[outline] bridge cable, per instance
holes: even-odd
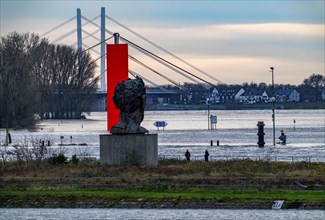
[[[92,48],[91,51],[92,51],[97,54],[100,55],[102,54],[96,50]],[[89,47],[87,44],[83,43],[82,44],[87,50]]]
[[[101,30],[99,29],[95,30],[95,31],[90,34],[93,35],[99,32]],[[73,47],[77,45],[78,42],[76,40],[74,43],[69,46],[72,46]],[[82,38],[82,40],[86,40],[88,38],[92,36],[88,35],[86,37]]]
[[[50,42],[53,44],[64,39],[65,38],[75,33],[76,29],[72,30],[57,38]]]
[[[101,28],[101,26],[95,23],[87,18],[83,16],[80,16],[89,23],[90,23],[99,28]],[[110,34],[113,35],[114,33],[105,28],[105,31]]]
[[[98,43],[82,51],[81,53],[83,53],[101,44],[102,43],[107,41],[114,37],[114,35],[113,35],[109,37],[102,41],[101,41]],[[106,55],[105,53],[103,56]]]
[[[144,77],[137,73],[136,73],[133,71],[129,69],[128,71],[134,78],[139,77],[145,81],[146,82],[153,86],[159,87],[158,86],[158,85]]]
[[[212,86],[213,87],[215,87],[215,85],[197,76],[178,66],[157,55],[151,52],[136,44],[128,40],[121,36],[119,37],[129,44],[131,44],[137,47],[142,50],[142,51],[155,57],[162,60],[163,61],[176,68],[196,78]]]
[[[73,34],[78,29],[76,28],[74,29],[71,31],[70,31],[67,33],[57,38],[50,43],[57,43],[55,42],[60,41],[69,36]],[[94,23],[91,21],[98,19],[96,18],[100,17],[99,15],[97,16],[92,19],[91,20],[87,19],[88,21],[82,25],[82,27],[90,23],[90,22]]]
[[[62,23],[51,29],[40,35],[40,37],[44,37],[55,30],[65,25],[70,22],[76,18],[76,16],[73,17],[66,21]]]
[[[180,87],[178,83],[172,80],[167,77],[166,77],[149,67],[144,64],[140,61],[134,58],[135,57],[130,57],[131,55],[128,56],[132,59],[133,58],[134,61],[141,65],[143,65],[150,70],[154,72],[167,80],[178,87]],[[97,24],[93,22],[87,18],[83,16],[81,16],[83,19],[90,23],[99,28],[101,28],[100,25]],[[106,41],[112,38],[113,36],[114,38],[114,33],[105,28],[105,31],[108,33],[112,35],[112,36],[105,40]],[[95,62],[104,56],[104,55],[94,60],[93,62]],[[100,44],[101,42],[99,43],[98,44],[93,46],[94,47]],[[103,74],[102,72],[101,75]],[[135,61],[136,60],[138,61]]]
[[[105,54],[97,58],[91,62],[90,63],[89,65],[97,61],[103,57],[107,55]]]
[[[105,15],[107,19],[111,20],[112,21],[123,28],[132,33],[143,40],[157,48],[161,50],[170,55],[178,60],[191,67],[199,72],[212,79],[218,82],[218,83],[225,84],[225,83],[220,80],[216,78],[210,74],[202,70],[188,62],[181,58],[177,56],[171,52],[165,49],[153,42],[129,28],[124,25],[116,20],[112,18],[107,15]]]
[[[86,34],[88,36],[89,36],[98,41],[100,41],[100,39],[92,34],[92,33],[87,32],[89,31],[82,30],[82,32]]]
[[[100,73],[99,77],[101,78],[103,74],[108,70],[106,68],[104,71]]]
[[[136,77],[137,76],[142,78],[143,80],[156,87],[161,87],[161,90],[168,91],[168,90],[160,86],[152,81],[137,73],[136,72],[129,69],[128,72],[134,77]],[[102,77],[103,73],[104,75],[107,70],[106,68],[100,75],[99,77]]]
[[[160,61],[156,58],[153,57],[155,56],[150,56],[153,58],[157,61],[168,67],[173,70],[177,72],[187,78],[191,80],[191,81],[198,82],[198,81],[194,79],[189,76],[188,76],[183,73],[182,73],[178,70],[177,70],[174,68]],[[84,19],[95,26],[99,28],[102,28],[99,25],[91,21],[87,18],[83,16],[81,17]],[[106,29],[104,30],[110,34],[112,34],[114,33]],[[175,81],[171,83],[175,84],[176,86],[180,86],[175,82]],[[136,45],[134,46],[133,47],[137,49]],[[207,83],[210,85],[211,85],[211,83]],[[167,79],[167,80],[171,82],[171,81]],[[132,46],[132,44],[129,45]]]
[[[108,41],[109,40],[114,37],[114,36],[115,35],[111,36],[105,39],[105,40],[98,43],[92,46],[87,48],[80,52],[81,54],[89,50],[90,50],[104,42]],[[105,56],[106,56],[106,52],[105,54],[92,61],[89,65],[97,61],[101,58]]]
[[[156,87],[160,87],[160,86],[147,78],[137,73],[136,72],[129,69],[128,72],[134,77],[138,76],[139,77],[143,79],[143,80]]]
[[[137,59],[130,55],[128,55],[129,58],[135,62],[150,70],[156,74],[160,76],[173,84],[178,87],[182,89],[182,87],[175,81],[169,78],[155,70],[145,64]]]
[[[193,82],[198,83],[199,83],[201,82],[197,80],[188,75],[187,75],[181,71],[177,69],[172,66],[168,65],[167,63],[163,62],[154,56],[150,55],[152,54],[146,54],[150,57],[161,64],[176,72],[181,75],[190,80]],[[136,49],[139,49],[137,48],[133,45],[129,45],[132,47]]]

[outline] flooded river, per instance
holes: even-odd
[[[280,134],[280,130],[284,130],[287,137],[287,145],[277,144],[274,148],[273,141],[271,110],[214,110],[209,113],[217,116],[216,130],[208,130],[208,116],[207,111],[147,111],[142,125],[152,133],[158,133],[158,152],[160,157],[177,158],[183,159],[185,151],[189,149],[193,159],[203,160],[205,149],[209,151],[211,160],[215,160],[236,158],[267,159],[283,161],[325,161],[325,110],[276,110],[276,143]],[[45,120],[40,123],[36,132],[32,132],[25,130],[11,131],[12,138],[14,143],[24,142],[30,140],[50,140],[51,144],[50,150],[54,153],[62,151],[69,156],[76,154],[99,158],[99,135],[106,133],[106,112],[93,112],[84,120]],[[265,148],[257,147],[257,121],[262,121],[266,124],[264,128],[265,136]],[[166,121],[169,125],[163,130],[159,130],[153,125],[155,121]],[[3,129],[0,133],[0,140],[4,143],[5,132]],[[61,143],[66,146],[59,146]]]

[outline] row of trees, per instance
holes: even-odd
[[[42,118],[54,118],[58,119],[67,118],[80,118],[83,111],[87,110],[87,105],[92,94],[95,90],[98,79],[95,74],[96,63],[92,61],[89,53],[79,53],[74,49],[68,46],[60,45],[54,45],[34,34],[21,34],[14,32],[0,39],[0,47],[0,127],[28,127],[34,124],[35,113]]]

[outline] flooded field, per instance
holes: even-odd
[[[189,149],[193,159],[203,160],[205,149],[209,151],[211,160],[238,158],[265,159],[285,161],[325,161],[325,110],[276,110],[276,143],[280,134],[280,130],[284,130],[287,137],[287,144],[273,146],[272,119],[270,110],[210,111],[211,115],[216,115],[218,119],[216,130],[208,130],[208,113],[204,111],[147,111],[142,126],[146,128],[152,133],[158,133],[159,157],[176,158],[183,159],[185,151]],[[39,123],[37,131],[18,130],[11,132],[13,143],[22,143],[30,140],[50,142],[52,146],[47,149],[54,153],[62,151],[68,156],[72,156],[73,154],[99,158],[99,135],[107,133],[106,128],[106,112],[93,112],[88,115],[86,120],[45,120]],[[257,146],[257,121],[264,121],[265,147],[261,148]],[[163,130],[159,130],[153,125],[155,121],[166,121],[169,125]],[[5,138],[5,130],[0,130],[0,140],[3,144]]]

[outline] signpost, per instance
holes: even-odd
[[[275,200],[272,206],[272,209],[281,209],[284,202],[284,200]]]
[[[216,129],[217,120],[217,116],[211,115],[210,116],[211,130]]]
[[[157,127],[157,129],[158,131],[160,127],[162,127],[164,131],[164,127],[165,127],[169,124],[167,122],[163,121],[157,121],[152,124]]]

